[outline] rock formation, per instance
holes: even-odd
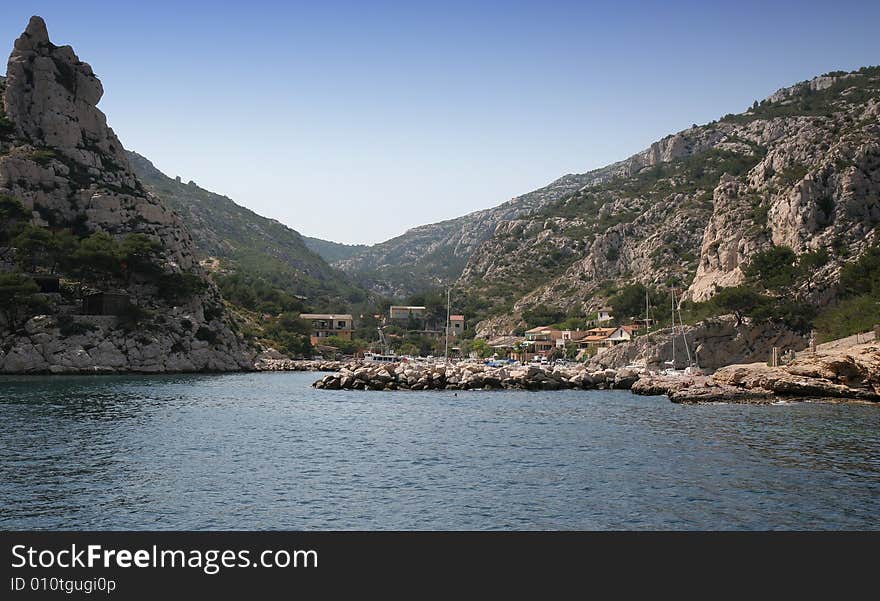
[[[179,220],[160,199],[147,194],[131,169],[122,145],[96,105],[103,95],[103,87],[88,64],[79,60],[70,46],[56,46],[50,42],[44,21],[39,17],[32,17],[25,32],[17,39],[8,63],[3,105],[7,116],[16,126],[17,140],[0,159],[0,190],[20,200],[34,215],[34,221],[40,225],[79,224],[86,230],[120,234],[135,231],[152,235],[160,239],[169,265],[182,271],[193,267],[193,248],[190,236]]]
[[[695,326],[688,326],[675,332],[675,364],[682,368],[693,362],[701,369],[712,371],[727,365],[768,360],[770,349],[777,346],[781,352],[803,350],[807,345],[807,339],[780,325],[768,324],[758,324],[748,320],[738,326],[731,315],[704,321]],[[589,360],[588,364],[595,369],[616,369],[629,365],[639,365],[648,370],[660,370],[668,367],[667,362],[672,360],[673,341],[670,336],[670,330],[666,329],[649,335],[636,337],[632,341],[609,348]]]
[[[121,293],[136,307],[139,319],[135,325],[115,317],[82,315],[81,300],[62,293],[47,293],[45,299],[49,314],[34,317],[21,327],[8,323],[0,325],[0,372],[181,371],[251,369],[254,351],[234,332],[236,325],[225,308],[219,293],[197,266],[192,238],[178,216],[159,198],[147,192],[133,172],[123,147],[97,106],[104,90],[88,64],[80,61],[70,46],[56,46],[50,41],[44,20],[34,16],[12,50],[3,89],[4,128],[0,142],[0,194],[19,203],[30,215],[30,223],[57,232],[69,232],[81,238],[101,231],[118,240],[129,234],[140,234],[157,243],[156,274],[105,283],[97,292]],[[162,276],[188,278],[195,282],[193,293],[171,300],[160,293],[158,283]]]
[[[832,398],[854,400],[880,401],[880,340],[864,341],[872,335],[863,334],[857,337],[820,345],[816,352],[802,351],[787,365],[772,368],[765,363],[734,364],[721,368],[708,378],[666,378],[652,374],[644,374],[631,389],[638,394],[668,394],[673,402],[684,403],[711,402],[733,402],[764,403],[786,398]]]

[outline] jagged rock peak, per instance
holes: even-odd
[[[8,62],[6,89],[3,101],[7,116],[15,124],[19,135],[36,146],[44,146],[60,150],[66,156],[88,166],[102,168],[100,157],[111,160],[117,167],[130,171],[120,143],[113,132],[107,125],[105,115],[96,107],[103,94],[103,86],[88,64],[80,60],[70,46],[56,46],[50,41],[46,25],[42,18],[34,16],[21,36],[16,41]]]
[[[45,45],[50,43],[46,23],[41,17],[35,15],[30,18],[28,25],[22,35],[15,43],[15,49],[32,49],[41,45]]]
[[[155,236],[161,240],[169,268],[187,270],[194,264],[191,238],[180,220],[159,198],[147,193],[135,175],[122,145],[97,105],[103,93],[102,85],[88,64],[80,60],[70,46],[56,46],[50,41],[44,21],[39,17],[33,17],[9,57],[3,100],[6,118],[14,124],[15,130],[6,140],[10,147],[0,158],[0,193],[17,198],[27,210],[32,211],[35,224],[84,229],[91,232],[102,231],[118,236],[136,232]]]

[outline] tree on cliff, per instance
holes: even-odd
[[[43,304],[41,299],[36,294],[39,290],[38,286],[31,278],[19,273],[0,273],[0,311],[8,328],[13,329],[19,326],[24,317],[29,316]]]
[[[721,309],[728,312],[733,313],[736,319],[736,327],[740,326],[744,317],[749,315],[756,308],[762,304],[763,298],[760,294],[749,288],[744,286],[721,289],[713,298],[711,302]]]
[[[24,221],[28,218],[28,214],[21,203],[15,198],[5,195],[0,194],[0,246],[5,246],[11,239],[17,235],[21,228]]]

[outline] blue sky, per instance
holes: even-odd
[[[53,43],[70,44],[104,82],[105,95],[100,105],[125,146],[149,157],[164,173],[190,180],[307,234],[348,243],[381,241],[416,226],[491,207],[570,172],[583,172],[627,157],[667,134],[741,110],[780,87],[826,72],[880,63],[880,2],[577,2],[268,2],[119,2],[34,0],[0,5],[0,40],[6,53],[33,13],[45,17]]]

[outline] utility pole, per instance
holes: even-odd
[[[445,363],[448,364],[449,362],[449,348],[448,350],[449,342],[450,318],[451,296],[451,285],[447,289],[447,312],[445,334]]]

